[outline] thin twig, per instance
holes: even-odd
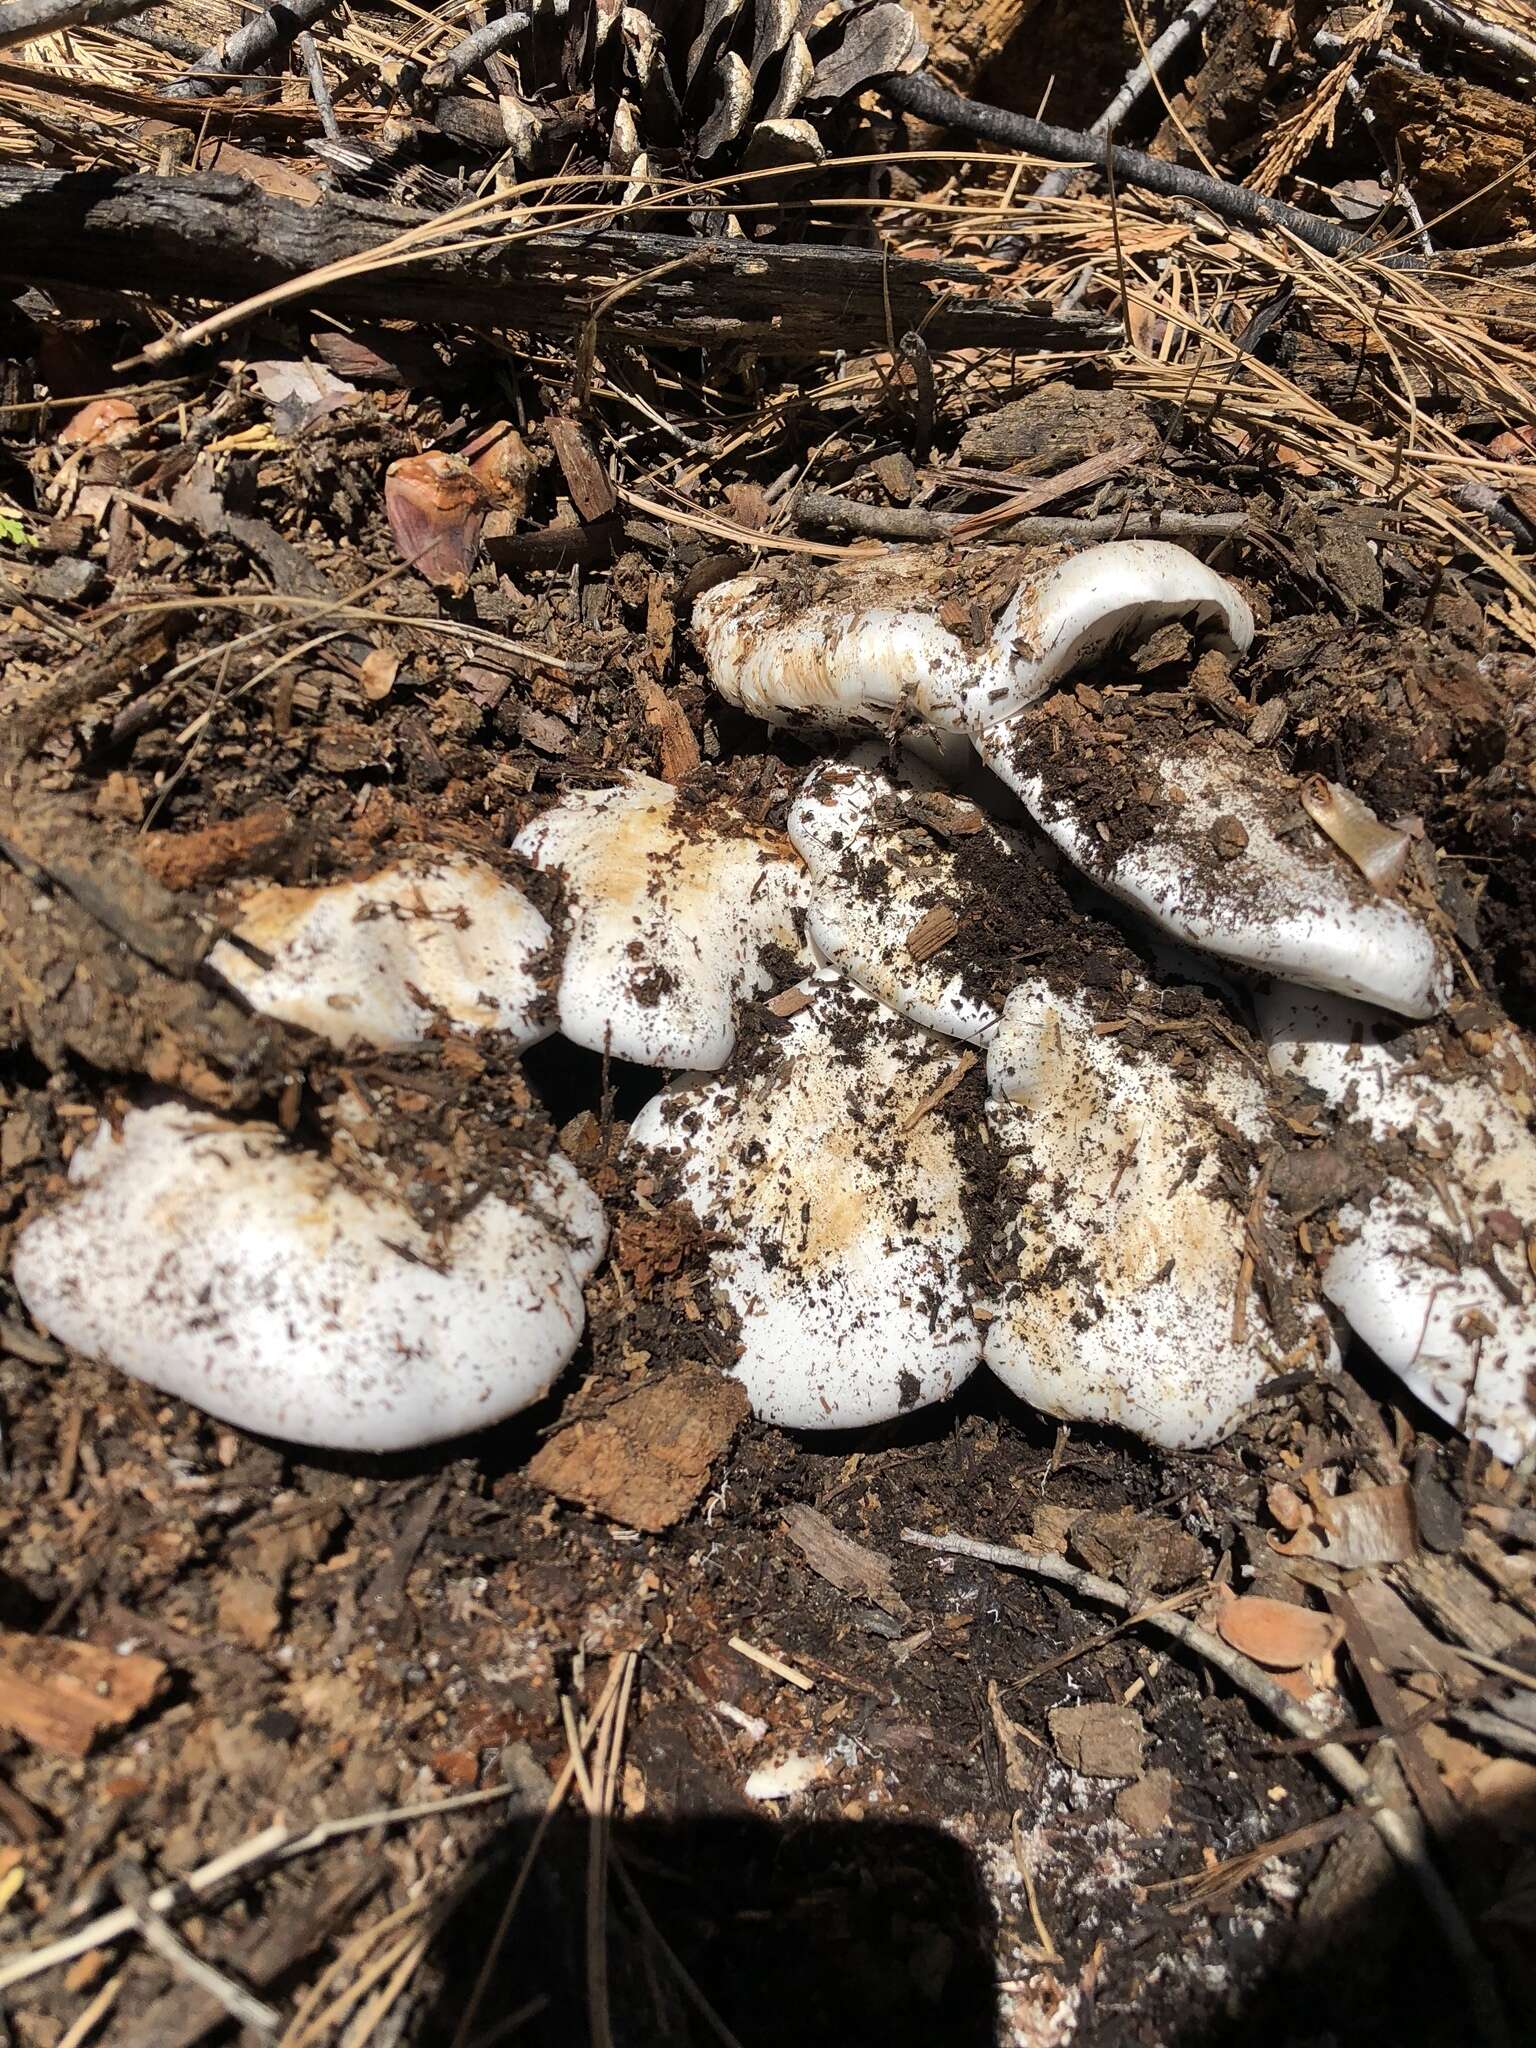
[[[328,83],[313,34],[307,29],[297,37],[297,46],[324,134],[330,141],[341,141],[341,133]]]
[[[1107,161],[1117,179],[1152,192],[1202,205],[1222,219],[1248,226],[1282,228],[1308,247],[1337,258],[1374,254],[1370,242],[1333,221],[1253,191],[1081,131],[1063,128],[956,94],[923,72],[884,79],[878,89],[887,100],[923,121],[1053,160],[1094,165]],[[1414,267],[1418,258],[1380,258],[1392,267]]]
[[[1224,540],[1243,530],[1249,522],[1244,512],[1188,513],[1170,510],[1075,518],[1067,516],[1023,516],[995,526],[983,536],[986,540],[1028,545],[1078,540],[1088,542],[1110,537]],[[804,489],[794,495],[789,509],[796,522],[813,528],[895,541],[944,541],[953,539],[967,518],[918,508],[866,505],[832,492]]]
[[[963,1556],[1051,1580],[1084,1598],[1106,1605],[1169,1637],[1229,1678],[1293,1734],[1318,1740],[1314,1758],[1347,1796],[1364,1809],[1389,1849],[1415,1881],[1466,1978],[1477,2021],[1489,2048],[1508,2048],[1510,2036],[1494,1981],[1460,1908],[1430,1859],[1417,1817],[1381,1803],[1369,1773],[1344,1747],[1328,1739],[1328,1731],[1267,1672],[1215,1635],[1177,1613],[1157,1608],[1139,1610],[1124,1589],[1051,1553],[1037,1553],[956,1536],[936,1536],[904,1528],[902,1540],[942,1554]]]
[[[1219,0],[1190,0],[1190,4],[1175,18],[1128,73],[1116,94],[1086,133],[1099,139],[1115,132],[1160,71],[1196,29],[1214,12]],[[1061,195],[1074,172],[1070,167],[1062,167],[1050,172],[1037,188],[1034,197],[1043,200]]]
[[[0,13],[0,50],[75,27],[101,27],[145,11],[155,0],[10,0]]]

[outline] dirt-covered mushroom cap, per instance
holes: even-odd
[[[992,824],[973,803],[927,786],[903,787],[877,769],[830,763],[812,771],[798,794],[787,821],[791,839],[812,876],[807,932],[820,957],[917,1024],[978,1045],[994,1033],[1014,972],[1004,939],[1008,927],[1027,925],[1027,900],[1040,875],[1039,856],[1014,833]]]
[[[1536,1447],[1536,1136],[1532,1131],[1536,1073],[1529,1049],[1509,1024],[1494,1019],[1480,1054],[1439,1025],[1411,1028],[1366,1007],[1278,986],[1260,999],[1260,1022],[1275,1070],[1320,1091],[1336,1116],[1343,1202],[1323,1274],[1323,1291],[1377,1356],[1438,1414],[1512,1464]]]
[[[810,571],[800,562],[779,563],[715,585],[696,600],[692,621],[716,688],[731,701],[772,724],[814,728],[891,727],[913,722],[950,732],[976,732],[1027,705],[1062,678],[1121,641],[1140,639],[1171,619],[1189,620],[1224,649],[1245,651],[1254,634],[1251,611],[1237,589],[1186,550],[1168,541],[1136,540],[1101,544],[1069,554],[1059,549],[1002,551],[982,569],[973,557],[950,558],[937,550],[899,549]]]
[[[540,1398],[573,1354],[584,1327],[582,1281],[603,1253],[606,1231],[598,1200],[563,1159],[532,1171],[521,1203],[488,1196],[447,1229],[429,1235],[397,1198],[345,1179],[329,1162],[293,1148],[273,1125],[232,1123],[170,1104],[126,1115],[120,1134],[103,1125],[70,1162],[71,1195],[24,1227],[14,1251],[13,1278],[32,1315],[64,1342],[240,1427],[309,1446],[385,1453],[432,1443],[496,1423]]]
[[[1083,993],[1061,993],[1034,979],[1014,989],[988,1053],[989,1119],[1002,1162],[998,1201],[1006,1221],[988,1264],[1004,1276],[984,1352],[987,1364],[1023,1399],[1052,1416],[1117,1424],[1169,1449],[1209,1445],[1229,1433],[1278,1361],[1313,1336],[1326,1357],[1330,1343],[1325,1323],[1281,1250],[1271,1300],[1245,1271],[1251,1181],[1267,1125],[1265,1085],[1219,1038],[1207,1032],[1176,1056],[1167,1034],[1144,1034],[1136,1044]]]
[[[980,1333],[971,1313],[964,1165],[945,1090],[955,1073],[957,1050],[889,1010],[831,969],[799,985],[804,1007],[717,1077],[694,1077],[673,1085],[647,1105],[631,1127],[630,1148],[656,1199],[681,1199],[717,1241],[708,1258],[712,1280],[742,1350],[734,1368],[758,1417],[792,1428],[840,1428],[882,1421],[948,1397],[980,1361]]]
[[[1379,892],[1302,809],[1296,784],[1271,753],[1214,730],[1136,742],[1137,702],[1132,694],[1106,724],[1053,700],[979,735],[980,753],[1067,857],[1104,889],[1137,908],[1165,933],[1225,959],[1314,987],[1368,999],[1405,1015],[1425,1018],[1443,1007],[1452,989],[1452,962],[1424,917],[1405,902]]]
[[[435,1018],[465,1030],[507,1032],[519,1048],[535,1043],[553,1030],[553,1008],[541,981],[553,935],[544,917],[523,893],[485,864],[460,853],[422,854],[397,859],[368,877],[315,888],[266,887],[246,896],[230,922],[232,932],[267,958],[265,966],[237,945],[223,940],[210,951],[209,964],[259,1012],[344,1045],[356,1038],[386,1050],[423,1044]]]
[[[562,878],[568,920],[558,992],[559,1027],[574,1043],[646,1065],[716,1069],[730,1057],[740,1003],[770,982],[764,955],[776,948],[806,962],[801,933],[808,878],[784,836],[756,824],[726,798],[695,805],[667,784],[636,773],[613,788],[571,790],[517,836],[516,851]]]

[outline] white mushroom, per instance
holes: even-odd
[[[965,1175],[945,1091],[956,1081],[956,1050],[896,1015],[832,970],[823,970],[798,987],[803,1004],[777,1036],[739,1053],[731,1073],[679,1081],[648,1104],[633,1124],[629,1141],[656,1200],[680,1199],[719,1241],[708,1257],[715,1287],[736,1320],[741,1353],[734,1368],[758,1417],[792,1428],[840,1428],[882,1421],[948,1397],[979,1363],[980,1335],[969,1308]]]
[[[738,1006],[772,979],[764,957],[774,947],[806,961],[800,931],[808,878],[784,837],[759,826],[723,798],[698,807],[665,783],[635,774],[613,788],[570,791],[518,835],[515,850],[562,878],[569,921],[558,993],[559,1028],[577,1044],[646,1065],[713,1069],[725,1064],[734,1043]]]
[[[597,1199],[563,1159],[533,1172],[521,1203],[489,1197],[443,1231],[429,1235],[398,1199],[350,1184],[325,1160],[292,1148],[275,1126],[228,1122],[172,1105],[127,1114],[119,1136],[104,1125],[71,1159],[72,1196],[25,1226],[14,1249],[14,1281],[33,1316],[65,1342],[236,1425],[295,1443],[380,1453],[434,1443],[499,1421],[542,1397],[575,1350],[585,1322],[581,1283],[602,1255],[606,1232]]]
[[[1011,931],[1025,931],[1042,876],[1038,858],[1017,836],[990,823],[972,803],[940,792],[898,787],[888,776],[867,768],[828,764],[811,772],[790,811],[788,834],[811,874],[808,934],[819,956],[917,1024],[975,1044],[984,1043],[998,1027],[1001,1003],[1017,974],[1008,942]]]
[[[931,549],[896,549],[814,570],[797,561],[772,565],[716,585],[695,601],[693,623],[716,688],[734,703],[775,725],[823,728],[925,724],[943,731],[975,733],[1030,703],[1064,677],[1121,641],[1143,638],[1169,620],[1189,620],[1227,650],[1244,652],[1253,638],[1253,615],[1236,589],[1186,550],[1166,541],[1135,540],[1101,544],[1069,555],[1058,549],[998,551],[984,567]]]
[[[1003,1164],[1000,1195],[1018,1204],[989,1263],[1006,1275],[986,1342],[985,1361],[1023,1400],[1051,1415],[1119,1424],[1168,1449],[1210,1445],[1229,1432],[1282,1357],[1311,1340],[1331,1356],[1328,1330],[1277,1246],[1271,1250],[1277,1284],[1270,1300],[1245,1260],[1253,1170],[1249,1152],[1268,1132],[1265,1085],[1218,1037],[1198,1034],[1175,1060],[1164,1032],[1130,1045],[1081,991],[1062,993],[1037,979],[1014,989],[988,1053],[989,1117]]]
[[[269,958],[265,967],[238,945],[223,940],[211,950],[208,963],[260,1013],[316,1033],[341,1047],[356,1038],[386,1050],[423,1044],[436,1017],[462,1029],[505,1031],[520,1049],[538,1041],[553,1029],[553,1007],[540,977],[553,936],[545,919],[520,891],[483,863],[461,853],[415,854],[394,861],[366,878],[315,888],[264,887],[245,897],[230,925],[237,937]]]
[[[1295,783],[1269,752],[1212,730],[1137,743],[1135,695],[1122,708],[1133,730],[1108,736],[1091,718],[1064,723],[1043,705],[978,736],[980,754],[1072,862],[1107,891],[1138,908],[1164,932],[1225,959],[1311,986],[1371,1000],[1408,1016],[1425,1017],[1444,1007],[1452,988],[1452,962],[1421,915],[1375,889],[1302,810]]]
[[[1275,1069],[1318,1089],[1343,1123],[1342,1146],[1363,1143],[1358,1182],[1336,1219],[1343,1239],[1328,1249],[1322,1289],[1375,1354],[1441,1416],[1512,1464],[1536,1450],[1536,1142],[1531,1118],[1536,1069],[1513,1029],[1499,1022],[1486,1033],[1480,1057],[1440,1027],[1405,1028],[1377,1011],[1279,986],[1260,999],[1260,1021]]]

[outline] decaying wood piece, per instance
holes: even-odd
[[[0,50],[74,27],[101,27],[145,11],[153,0],[10,0],[0,11]]]
[[[88,1643],[30,1636],[0,1631],[0,1724],[42,1749],[82,1759],[102,1730],[127,1724],[149,1704],[158,1690],[168,1668],[160,1660],[140,1654],[120,1655]]]
[[[929,68],[946,83],[962,91],[974,83],[1003,52],[1036,9],[1039,0],[912,0],[911,9],[929,46]]]
[[[601,320],[600,339],[616,333],[657,345],[747,345],[783,355],[886,345],[889,335],[921,327],[929,349],[1003,345],[1024,352],[1090,348],[1109,331],[1093,321],[1054,318],[1028,298],[987,296],[992,282],[964,264],[885,258],[881,251],[810,245],[773,245],[610,231],[585,234],[554,230],[533,240],[477,247],[467,228],[460,247],[318,285],[304,293],[306,303],[406,318],[568,333],[585,327],[599,301],[614,294]],[[200,299],[232,299],[281,285],[332,264],[365,256],[404,231],[423,228],[424,217],[361,201],[303,207],[227,177],[67,173],[0,166],[0,271],[25,284],[75,280],[142,291],[184,293],[192,282]]]

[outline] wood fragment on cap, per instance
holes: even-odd
[[[788,1019],[798,1014],[814,1001],[814,990],[802,985],[796,985],[765,1000],[762,1007],[780,1019]]]
[[[957,936],[961,924],[953,909],[946,905],[936,905],[927,911],[909,931],[905,941],[907,949],[914,961],[920,964],[930,959]]]
[[[948,1073],[931,1089],[914,1108],[900,1127],[903,1133],[910,1130],[953,1091],[976,1064],[979,1056],[975,1051],[969,1050],[960,1056]]]

